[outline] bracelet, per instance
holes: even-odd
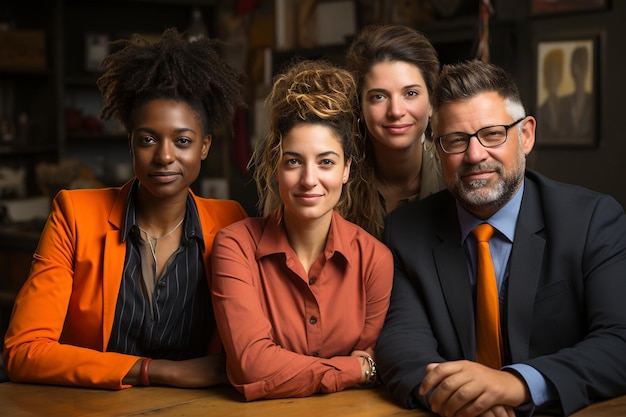
[[[149,386],[150,384],[148,368],[152,360],[151,358],[144,358],[141,363],[140,374],[140,379],[141,383],[145,386]]]
[[[376,384],[377,380],[377,367],[375,362],[371,356],[367,355],[361,355],[368,363],[370,369],[365,371],[366,381],[358,385],[364,387],[370,387]]]

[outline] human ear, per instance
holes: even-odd
[[[204,160],[207,158],[208,154],[212,141],[212,135],[208,134],[203,138],[201,153],[201,159]]]
[[[352,159],[353,158],[349,158],[346,163],[344,169],[342,181],[343,184],[346,184],[349,178],[350,170]]]
[[[535,138],[536,120],[533,116],[528,116],[520,123],[523,123],[521,133],[522,136],[521,141],[522,147],[525,155],[528,156],[532,150],[534,146],[535,142]]]

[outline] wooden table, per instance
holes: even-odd
[[[153,387],[139,387],[117,391],[10,383],[0,383],[0,415],[13,417],[32,416],[92,417],[97,416],[157,416],[266,417],[348,417],[352,416],[367,417],[433,417],[428,411],[406,410],[394,404],[384,390],[364,390],[354,389],[326,395],[317,395],[305,398],[244,402],[239,394],[232,388],[226,386],[208,389],[184,389]],[[626,396],[615,399],[595,404],[577,413],[571,417],[626,417]]]
[[[148,415],[152,417],[162,416],[245,417],[348,417],[352,416],[367,417],[407,416],[418,417],[433,416],[429,413],[406,410],[393,403],[383,390],[364,390],[356,389],[325,395],[317,395],[305,398],[244,402],[242,397],[234,388],[225,386],[206,389],[185,389],[154,387],[137,387],[119,391],[114,391],[12,383],[0,383],[0,415],[13,417],[30,416],[78,416],[82,417],[103,416],[129,416]]]

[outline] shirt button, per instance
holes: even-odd
[[[314,285],[317,279],[316,277],[311,277],[309,280],[309,285]]]
[[[318,357],[320,356],[319,352],[313,352],[312,355],[314,357]]]
[[[158,286],[161,288],[164,288],[166,285],[165,280],[161,280],[158,282]]]
[[[313,325],[317,323],[317,318],[315,316],[311,316],[309,320],[310,324],[312,324]]]

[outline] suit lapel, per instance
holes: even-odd
[[[211,262],[210,257],[212,249],[213,238],[217,231],[217,226],[212,216],[212,214],[203,204],[199,204],[197,196],[192,191],[191,193],[198,211],[204,242],[203,259],[207,269],[207,276],[210,277]]]
[[[109,229],[106,233],[104,245],[103,262],[103,310],[102,314],[103,320],[103,350],[108,346],[111,331],[115,314],[116,305],[125,262],[126,250],[126,245],[121,242],[121,230],[127,198],[133,181],[131,179],[122,189],[118,194],[112,207],[108,221]]]
[[[111,230],[106,235],[104,246],[103,281],[103,338],[104,350],[108,345],[109,339],[113,323],[119,290],[121,283],[126,253],[126,245],[120,243],[121,230]]]
[[[475,357],[474,338],[474,316],[473,297],[468,274],[466,254],[460,240],[460,231],[455,207],[445,215],[441,217],[441,221],[436,224],[436,232],[441,240],[441,243],[433,248],[433,254],[438,272],[438,276],[445,300],[446,307],[454,324],[456,332],[464,357],[471,358]]]
[[[506,317],[506,330],[511,353],[511,358],[514,363],[528,358],[529,352],[529,341],[531,329],[533,307],[543,260],[545,244],[545,239],[538,234],[544,227],[544,223],[540,205],[540,196],[536,185],[526,176],[524,194],[515,234],[515,239],[510,257],[508,285],[506,299],[507,308]]]

